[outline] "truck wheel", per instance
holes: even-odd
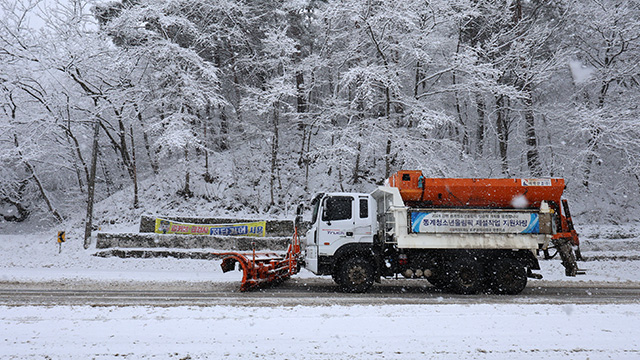
[[[335,272],[331,274],[332,279],[336,284],[340,285],[341,283],[341,281],[338,273],[336,272]]]
[[[365,292],[372,287],[374,280],[374,269],[371,263],[362,257],[357,256],[346,259],[339,266],[337,276],[333,278],[338,282],[342,291],[352,293],[360,293]]]
[[[490,289],[497,294],[516,295],[523,291],[527,283],[527,275],[525,267],[512,259],[500,259],[502,260],[497,260],[489,274],[490,282]]]
[[[452,291],[459,294],[476,294],[482,290],[483,290],[485,283],[483,267],[481,263],[472,259],[466,258],[460,258],[452,261],[447,267],[448,288]]]

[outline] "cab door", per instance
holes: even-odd
[[[311,218],[311,226],[306,234],[305,241],[305,268],[314,273],[314,274],[318,274],[319,269],[318,248],[318,234],[319,222],[322,200],[324,194],[318,194],[313,199],[311,203],[313,211]]]
[[[338,248],[347,243],[354,242],[354,232],[355,226],[353,216],[356,209],[355,198],[350,195],[334,195],[324,198],[322,206],[323,211],[318,226],[318,237],[319,255],[333,255]]]
[[[353,219],[354,227],[354,241],[361,243],[365,242],[368,243],[373,243],[373,234],[375,233],[374,224],[376,220],[375,217],[375,203],[373,199],[370,195],[359,195],[357,199],[357,210],[354,215]]]

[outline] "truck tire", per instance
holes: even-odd
[[[447,267],[447,276],[448,282],[447,286],[450,291],[460,294],[476,294],[484,289],[485,285],[485,280],[483,267],[481,263],[471,258],[459,258],[451,261]]]
[[[515,295],[523,291],[527,283],[527,273],[525,267],[517,261],[512,259],[498,259],[488,275],[490,280],[490,289],[494,294]]]
[[[338,273],[337,272],[333,272],[331,275],[332,279],[336,284],[340,285],[341,283],[341,281]]]
[[[360,256],[355,256],[346,259],[338,266],[337,273],[334,279],[339,283],[341,291],[351,293],[364,293],[372,287],[374,280],[374,268],[370,261]]]

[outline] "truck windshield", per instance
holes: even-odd
[[[321,193],[315,196],[312,200],[311,204],[312,208],[312,211],[311,224],[315,223],[317,219],[319,208],[321,201],[322,196],[325,194]]]

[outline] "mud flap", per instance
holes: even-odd
[[[565,268],[565,272],[566,276],[575,276],[579,274],[583,274],[586,272],[578,270],[576,259],[581,259],[581,255],[579,249],[580,242],[576,230],[575,230],[571,215],[567,200],[563,199],[562,204],[565,215],[566,227],[564,232],[556,234],[552,237],[552,242],[558,251],[561,257],[562,263]],[[577,253],[573,251],[573,246],[577,246]]]
[[[571,240],[567,238],[559,238],[551,240],[560,255],[562,262],[562,264],[565,268],[565,275],[570,277],[576,276],[579,272],[578,266],[576,261],[576,257],[573,249],[571,245]]]

